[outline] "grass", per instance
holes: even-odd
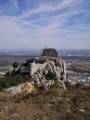
[[[26,96],[22,97],[22,99],[16,98],[18,97],[13,97],[9,95],[4,93],[0,93],[0,111],[1,109],[0,116],[1,114],[0,120],[89,120],[90,118],[90,87],[87,88],[83,87],[79,87],[77,88],[67,89],[69,90],[65,91],[62,89],[53,89],[49,91],[39,91],[34,94],[29,94]],[[82,110],[83,108],[84,112],[83,112],[79,110]],[[3,108],[3,112],[2,110]]]

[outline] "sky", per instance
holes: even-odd
[[[38,49],[42,48],[47,45],[49,47],[60,49],[90,49],[90,0],[0,0],[0,49]]]

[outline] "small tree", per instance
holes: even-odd
[[[19,63],[18,65],[18,62],[14,62],[13,65],[14,69],[18,67]]]

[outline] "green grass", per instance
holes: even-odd
[[[90,70],[90,61],[78,61],[74,63],[70,63],[72,64],[68,66],[68,69],[81,72],[89,72]]]

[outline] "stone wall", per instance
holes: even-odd
[[[36,72],[37,72],[38,69],[42,70],[46,68],[44,67],[48,64],[46,62],[43,64],[39,64],[31,63],[30,66],[30,75],[32,75]]]
[[[38,69],[43,70],[47,64],[47,62],[43,63],[45,64],[41,64],[29,63],[31,64],[27,67],[21,66],[20,71],[22,73],[28,73],[32,76]]]

